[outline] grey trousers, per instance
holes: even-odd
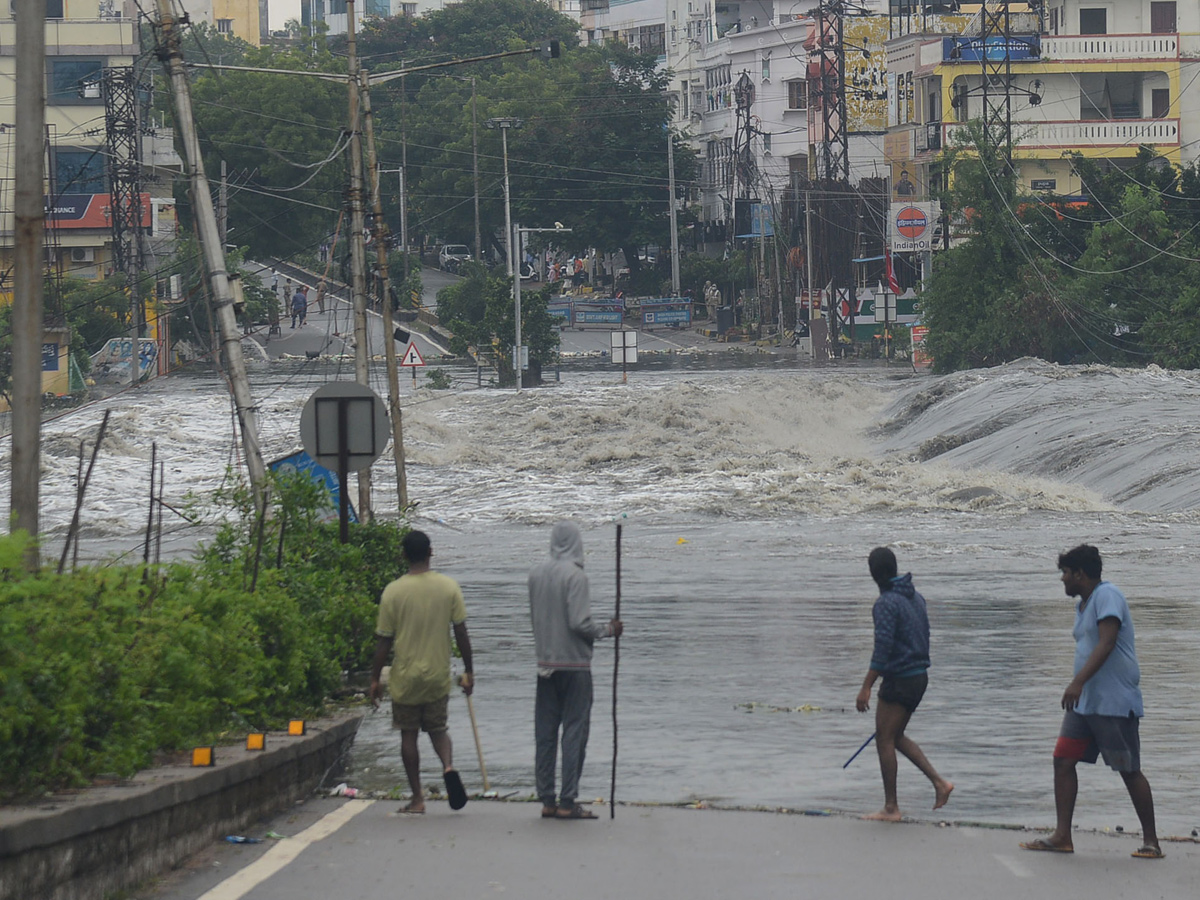
[[[590,670],[573,671],[557,671],[548,677],[538,677],[535,704],[536,787],[538,795],[544,806],[555,806],[555,769],[560,727],[562,750],[562,786],[558,796],[558,806],[572,807],[578,795],[579,783],[585,757],[590,725],[590,715],[593,698],[593,684]]]

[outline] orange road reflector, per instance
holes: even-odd
[[[290,720],[288,726],[288,735],[293,736],[303,736],[306,732],[306,724],[304,720]]]
[[[192,754],[192,767],[210,767],[215,765],[215,748],[211,746],[193,748]]]
[[[265,750],[265,739],[266,735],[263,733],[251,733],[247,735],[246,744],[246,750],[251,751],[260,751]]]

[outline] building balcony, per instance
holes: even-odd
[[[135,56],[139,53],[136,23],[134,19],[107,18],[103,19],[46,19],[45,40],[47,56],[66,55],[122,56]],[[0,20],[0,55],[10,56],[15,54],[16,21],[12,19]]]
[[[1075,61],[1105,63],[1116,61],[1137,61],[1180,60],[1180,42],[1178,34],[1128,34],[1124,35],[1070,35],[1042,36],[1040,45],[1042,61]]]
[[[1031,33],[1012,36],[1007,45],[1009,62],[1023,64],[1075,62],[1103,64],[1125,61],[1136,62],[1178,61],[1180,57],[1180,36],[1175,34],[1040,35]],[[941,62],[978,67],[985,59],[992,64],[1003,62],[1006,47],[1002,37],[991,37],[984,46],[979,37],[965,35],[941,38]]]
[[[1134,153],[1140,145],[1168,147],[1180,147],[1180,119],[1121,119],[1117,120],[1091,120],[1032,122],[1013,122],[1013,135],[1017,151],[1044,150],[1086,150],[1098,148],[1127,148]],[[955,141],[958,132],[965,127],[960,123],[941,123],[942,143],[947,146]]]

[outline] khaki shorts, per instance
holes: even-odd
[[[419,704],[403,704],[392,701],[393,726],[402,731],[417,731],[422,730],[430,734],[445,732],[448,727],[448,695],[437,700]]]

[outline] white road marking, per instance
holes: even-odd
[[[198,900],[238,900],[296,859],[308,846],[333,834],[353,818],[373,804],[375,800],[350,800],[297,835],[276,843],[261,857],[201,896]]]
[[[1007,868],[1013,874],[1020,878],[1028,878],[1033,877],[1033,872],[1020,862],[1016,858],[1002,854],[993,854],[994,858]]]

